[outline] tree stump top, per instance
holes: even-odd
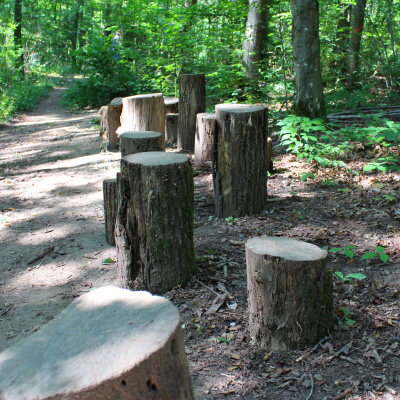
[[[163,165],[184,163],[188,161],[188,157],[184,154],[172,153],[168,153],[161,151],[153,152],[138,153],[128,156],[124,158],[127,162],[135,164],[140,164],[146,166],[156,166]]]
[[[283,258],[292,261],[307,261],[323,259],[327,257],[327,251],[321,249],[317,246],[289,238],[281,237],[274,237],[262,236],[247,240],[246,247],[254,253],[261,255],[268,255]]]
[[[0,398],[8,400],[62,398],[67,394],[74,393],[98,386],[102,383],[114,379],[135,367],[165,345],[180,323],[180,317],[177,309],[167,299],[144,292],[135,292],[110,286],[88,292],[77,299],[58,316],[39,331],[23,340],[0,354]],[[106,398],[100,395],[89,398]]]
[[[260,111],[265,109],[267,107],[258,105],[242,104],[219,104],[215,106],[215,109],[221,111],[228,113],[237,113],[235,114],[250,113]]]
[[[126,131],[119,137],[123,138],[132,139],[144,139],[160,137],[161,133],[160,132],[150,131]]]
[[[162,93],[155,93],[151,94],[143,94],[131,96],[125,97],[124,96],[123,101],[129,99],[149,98],[154,97],[158,97],[162,96]]]
[[[176,97],[164,97],[164,104],[166,105],[179,103],[179,99]]]
[[[197,116],[199,116],[203,118],[215,119],[216,117],[215,113],[198,113]]]

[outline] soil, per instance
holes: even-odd
[[[196,400],[215,399],[400,399],[400,269],[400,177],[398,173],[376,175],[361,173],[369,153],[352,154],[349,165],[359,176],[343,170],[325,169],[314,170],[315,179],[301,182],[299,172],[311,172],[310,166],[286,154],[275,154],[275,170],[268,180],[268,206],[257,215],[236,219],[215,219],[210,167],[195,169],[195,246],[197,258],[197,272],[187,287],[174,289],[164,295],[180,309],[187,353]],[[74,114],[58,105],[64,88],[56,88],[33,112],[22,115],[0,129],[0,312],[0,351],[18,342],[50,321],[76,297],[92,288],[110,284],[118,286],[115,262],[103,263],[106,259],[116,260],[116,249],[106,243],[103,214],[102,183],[104,179],[113,178],[118,170],[119,154],[105,151],[106,147],[99,135],[97,109]],[[252,343],[248,329],[246,271],[244,244],[248,238],[263,235],[290,237],[328,248],[355,246],[353,259],[340,252],[329,253],[328,264],[335,272],[365,274],[366,278],[345,283],[334,275],[335,328],[332,333],[313,348],[303,348],[290,352],[275,352],[259,349]],[[360,261],[360,255],[374,251],[376,246],[383,246],[390,260],[384,263],[378,256]],[[219,310],[211,309],[213,302],[219,306]]]

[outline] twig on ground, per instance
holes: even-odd
[[[321,345],[326,341],[330,339],[330,336],[326,336],[323,338],[310,350],[295,360],[297,362],[303,361],[302,360],[313,352]]]
[[[204,283],[197,279],[198,278],[193,277],[193,280],[200,284],[218,296],[221,294],[217,292],[208,286],[204,284]]]
[[[311,382],[311,387],[310,392],[307,398],[306,399],[306,400],[310,400],[311,396],[312,396],[314,387],[314,383],[313,378],[311,372],[309,375]]]
[[[332,399],[335,400],[340,400],[344,399],[347,395],[352,393],[353,391],[353,389],[349,388],[351,389],[348,389],[344,392],[340,394],[334,398]]]

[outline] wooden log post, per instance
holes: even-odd
[[[117,179],[108,179],[103,181],[103,189],[104,211],[105,229],[106,239],[107,243],[115,247],[115,228],[117,208],[118,204],[117,197],[118,193],[117,188]]]
[[[119,189],[120,193],[120,200],[117,217],[116,232],[117,258],[119,277],[123,287],[133,288],[135,279],[139,276],[144,283],[147,289],[153,293],[164,293],[178,285],[185,285],[190,279],[195,267],[195,260],[193,242],[193,203],[194,189],[192,168],[189,160],[186,155],[175,153],[153,152],[135,154],[123,158],[121,162],[121,169]]]
[[[208,161],[212,162],[212,148],[215,125],[215,113],[197,113],[196,134],[195,141],[194,164],[198,166],[204,165]]]
[[[79,297],[59,315],[38,331],[0,354],[0,399],[5,400],[52,400],[56,399],[73,400],[92,400],[139,399],[154,400],[165,399],[190,400],[194,399],[184,345],[179,312],[171,302],[164,298],[152,295],[147,292],[134,292],[110,286],[106,286],[89,292]]]
[[[169,113],[165,115],[165,139],[166,143],[171,144],[173,144],[177,142],[178,127],[179,119],[179,114],[175,113]]]
[[[122,100],[116,100],[107,105],[107,114],[108,138],[109,142],[108,149],[111,150],[116,150],[118,146],[119,140],[117,135],[117,131],[121,124],[120,119],[122,111]]]
[[[121,146],[120,144],[121,152],[121,157],[142,152],[155,151],[163,151],[162,142],[162,137],[161,133],[148,131],[146,132],[133,132],[127,131],[120,135]]]
[[[253,214],[263,209],[266,205],[267,191],[267,108],[262,106],[239,104],[221,104],[216,106],[216,121],[213,146],[213,171],[215,216],[220,217],[239,217]]]
[[[206,110],[206,99],[205,74],[185,74],[180,76],[179,107],[179,120],[177,144],[177,149],[194,152],[196,129],[196,117],[198,113],[204,113]]]
[[[273,173],[273,169],[272,152],[272,140],[269,136],[267,139],[267,170],[269,173]]]
[[[175,114],[179,113],[179,99],[175,97],[164,97],[164,106],[165,114],[169,114],[170,113]]]
[[[333,318],[333,295],[332,272],[326,265],[327,252],[312,244],[282,237],[271,237],[263,236],[248,240],[246,244],[246,256],[248,291],[249,323],[251,336],[258,346],[276,351],[285,351],[315,344],[332,330]]]
[[[157,93],[155,94],[146,94],[127,97],[122,99],[123,107],[123,124],[118,130],[119,135],[127,131],[137,131],[135,132],[149,131],[160,132],[162,136],[163,149],[165,149],[165,121],[164,102],[162,93]]]

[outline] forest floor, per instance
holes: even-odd
[[[165,295],[180,309],[186,348],[196,399],[400,399],[400,174],[362,174],[362,167],[367,161],[361,152],[349,161],[349,167],[359,172],[358,176],[346,174],[344,170],[324,169],[314,171],[315,179],[302,182],[297,174],[310,171],[309,166],[289,155],[275,155],[275,171],[268,181],[268,203],[266,209],[254,216],[227,220],[214,218],[212,179],[209,168],[195,169],[195,247],[198,260],[197,271],[188,287],[172,290]],[[117,285],[116,264],[103,264],[107,258],[116,259],[116,249],[105,242],[102,191],[102,180],[115,177],[119,163],[119,153],[106,153],[95,122],[100,118],[96,110],[73,114],[58,105],[64,88],[57,88],[35,110],[0,128],[0,351],[18,342],[50,321],[76,297],[92,288],[110,284]],[[248,329],[246,271],[244,244],[248,238],[264,234],[289,237],[329,248],[355,246],[353,260],[340,253],[329,253],[328,266],[344,274],[361,272],[368,278],[344,283],[334,275],[334,305],[337,322],[331,336],[314,348],[305,348],[289,352],[271,352],[259,349],[251,342]],[[373,251],[377,245],[384,247],[390,261],[384,263],[377,257],[360,262],[360,255]]]

